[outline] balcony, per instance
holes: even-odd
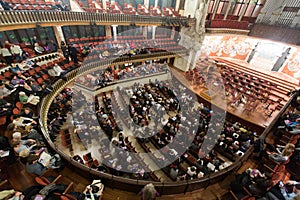
[[[170,26],[191,25],[195,20],[183,17],[174,18],[174,17],[149,16],[141,15],[118,14],[104,13],[98,13],[76,12],[47,11],[0,11],[0,30],[17,29],[17,27],[22,26],[23,28],[27,28],[34,27],[38,24],[42,26],[47,26],[68,25],[72,24],[81,25],[87,25],[91,23],[94,23],[98,25],[117,25],[115,24],[124,25],[129,25],[134,21],[136,26]]]

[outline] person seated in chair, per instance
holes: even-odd
[[[19,155],[20,152],[26,149],[27,149],[32,152],[34,152],[34,148],[36,147],[35,140],[30,139],[26,140],[22,140],[20,139],[21,133],[18,132],[13,135],[12,146],[13,147],[15,152]]]
[[[50,154],[46,153],[47,154],[51,156],[49,160],[46,162],[42,159],[41,155],[45,153],[41,153],[45,150],[41,149],[34,154],[29,154],[27,158],[26,169],[27,172],[33,174],[37,174],[35,175],[41,176],[48,168],[57,169],[61,167],[61,159],[59,155],[57,154],[56,154],[52,156]]]
[[[277,184],[268,190],[268,191],[264,196],[264,197],[257,199],[260,200],[299,200],[300,195],[299,191],[300,187],[299,183],[295,181],[292,181],[288,180],[285,185],[281,180],[278,184]]]
[[[37,105],[39,103],[40,99],[40,97],[38,96],[34,96],[36,95],[30,94],[28,97],[26,93],[22,91],[23,92],[19,92],[19,99],[22,104],[26,104],[28,103],[33,105]]]
[[[4,86],[6,85],[2,82],[0,82],[0,96],[5,97],[10,95],[11,93],[11,91]]]
[[[48,169],[42,165],[42,164],[38,162],[39,158],[39,156],[34,154],[30,154],[27,158],[26,169],[27,172],[31,174],[34,174],[40,176]]]
[[[56,79],[60,78],[66,81],[67,80],[65,76],[65,71],[56,63],[53,68],[52,66],[48,71],[49,76],[54,77],[58,78]]]
[[[11,115],[11,104],[9,103],[4,99],[3,100],[3,96],[1,94],[0,97],[0,116],[6,116],[4,115],[9,116]]]
[[[24,107],[21,111],[20,116],[22,117],[29,118],[33,119],[34,115],[34,114],[31,108],[27,107]]]
[[[44,53],[45,49],[42,47],[37,43],[35,43],[34,46],[34,50],[36,54],[36,55],[40,55]]]
[[[282,163],[288,161],[289,158],[293,153],[295,149],[295,145],[291,143],[288,143],[282,151],[281,153],[277,148],[277,151],[279,152],[272,152],[274,153],[266,152],[269,154],[269,158],[270,158],[276,162]]]

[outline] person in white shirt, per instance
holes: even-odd
[[[37,55],[43,54],[45,50],[43,49],[45,48],[41,47],[38,43],[35,43],[34,46],[34,50]]]
[[[2,82],[0,82],[0,96],[5,97],[9,96],[11,93],[11,91],[6,88],[4,83]]]
[[[22,60],[22,54],[23,52],[20,46],[13,44],[12,45],[10,48],[11,53],[15,56],[17,62],[23,61]]]
[[[11,65],[13,62],[13,58],[11,53],[9,49],[4,47],[0,49],[0,53],[5,60],[5,61],[7,65]]]
[[[192,178],[197,174],[196,169],[198,169],[194,166],[190,167],[188,167],[187,170],[187,174]]]
[[[12,123],[19,127],[29,126],[33,124],[37,124],[38,123],[34,120],[30,118],[25,117],[21,117],[18,115],[14,115],[13,117],[13,121]],[[26,122],[27,120],[27,123],[24,123],[24,121]]]
[[[53,77],[57,77],[63,79],[63,80],[67,81],[67,77],[66,79],[65,74],[66,73],[56,62],[53,67],[48,70],[48,74]]]
[[[65,72],[57,63],[55,63],[53,68],[56,72],[58,75],[59,76]]]

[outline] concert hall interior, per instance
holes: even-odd
[[[59,0],[0,0],[0,199],[13,200],[29,199],[88,200],[250,200],[300,200],[300,0]]]

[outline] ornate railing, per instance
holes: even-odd
[[[166,25],[173,26],[186,25],[190,25],[195,20],[193,19],[182,17],[171,17],[149,16],[138,15],[120,14],[98,13],[76,12],[47,11],[0,11],[0,26],[6,26],[30,24],[56,23],[62,24],[64,23],[68,24],[73,22],[80,23],[92,23],[109,25],[110,24],[125,24],[123,23],[131,24],[133,23],[141,25]]]

